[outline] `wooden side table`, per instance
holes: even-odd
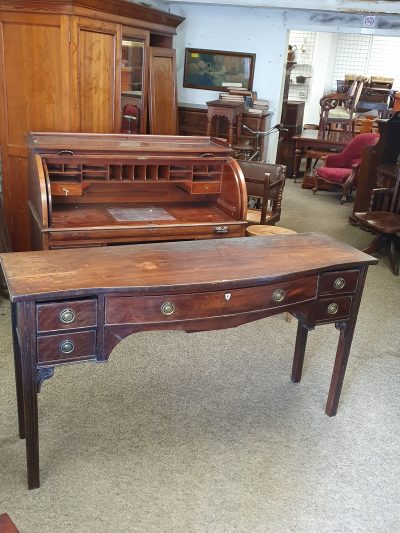
[[[215,130],[215,136],[218,136],[218,122],[220,118],[225,118],[228,123],[228,142],[230,146],[233,144],[234,130],[234,125],[236,125],[236,143],[238,143],[240,139],[241,128],[242,122],[243,104],[232,101],[217,100],[207,102],[207,117],[208,121],[207,126],[207,136],[211,136],[213,118],[215,118],[216,125]]]

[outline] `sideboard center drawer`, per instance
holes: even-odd
[[[105,317],[107,325],[118,324],[150,323],[196,319],[231,315],[280,307],[315,298],[317,286],[317,275],[300,280],[248,288],[188,294],[168,294],[160,296],[107,296],[105,306]]]
[[[72,300],[61,302],[41,303],[36,306],[37,318],[37,330],[39,333],[67,329],[73,329],[96,326],[97,322],[97,303],[96,299],[87,299],[83,300]]]

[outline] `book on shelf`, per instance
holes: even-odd
[[[252,108],[248,108],[247,111],[249,113],[258,115],[262,115],[263,111],[262,109]]]
[[[269,101],[265,99],[256,99],[253,101],[253,105],[257,105],[264,106],[268,107],[269,105]]]

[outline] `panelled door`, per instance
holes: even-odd
[[[82,17],[73,17],[72,29],[71,68],[74,115],[75,120],[74,131],[79,132],[112,133],[116,131],[120,120],[120,78],[117,74],[121,55],[121,25]]]
[[[68,94],[69,57],[63,50],[68,50],[69,16],[11,13],[1,13],[2,38],[0,44],[0,67],[4,81],[0,88],[0,118],[3,179],[3,197],[6,220],[14,251],[29,249],[30,245],[29,231],[29,217],[27,205],[27,150],[25,138],[28,131],[67,131],[70,127],[70,114]]]
[[[176,82],[176,71],[175,50],[158,47],[150,47],[149,76],[149,131],[151,134],[172,135],[176,135],[178,131],[177,93]]]

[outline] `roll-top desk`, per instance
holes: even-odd
[[[33,250],[81,246],[98,246],[112,244],[245,236],[247,205],[246,187],[240,167],[232,156],[233,152],[224,141],[207,137],[100,134],[32,133],[27,137],[30,151],[29,168],[29,208],[33,231]]]
[[[19,428],[20,437],[26,439],[28,478],[29,489],[39,487],[39,453],[37,393],[43,380],[53,375],[54,366],[82,361],[105,361],[120,340],[135,332],[168,329],[199,331],[229,328],[286,311],[292,313],[298,320],[291,381],[300,382],[308,332],[317,325],[333,323],[340,331],[326,410],[329,417],[336,414],[368,265],[376,263],[376,259],[349,246],[322,235],[309,233],[277,236],[146,244],[1,254],[0,259],[12,301],[12,320]],[[249,347],[243,346],[244,353],[251,357]]]

